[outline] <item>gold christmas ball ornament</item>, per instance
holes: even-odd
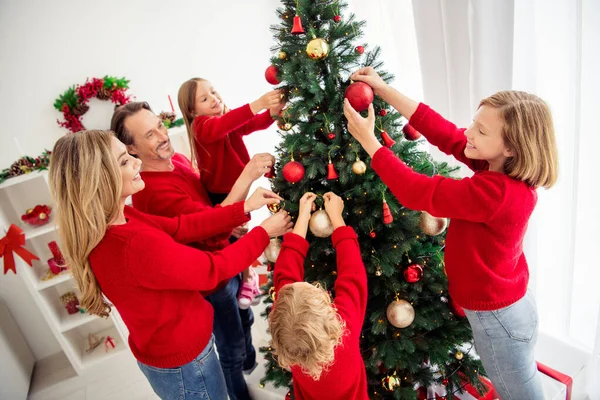
[[[273,204],[269,204],[267,205],[267,209],[272,213],[277,213],[281,208],[281,204],[275,203]]]
[[[405,328],[411,325],[414,320],[415,316],[415,310],[409,302],[405,300],[398,299],[393,302],[387,307],[386,314],[387,318],[392,325],[398,328]]]
[[[455,354],[455,358],[458,360],[462,360],[464,356],[464,355],[461,351],[457,351]]]
[[[275,301],[276,297],[275,287],[273,286],[270,287],[272,288],[269,288],[268,294],[272,301]]]
[[[282,243],[281,240],[274,238],[275,239],[271,239],[269,244],[264,251],[264,254],[268,261],[274,263],[276,262],[280,251]]]
[[[401,386],[401,382],[399,378],[397,377],[395,373],[393,375],[389,375],[384,377],[382,380],[382,386],[386,391],[391,392],[395,391],[395,390]]]
[[[352,170],[355,174],[360,175],[364,174],[366,171],[367,167],[365,163],[362,160],[358,159],[353,163],[352,168]]]
[[[320,38],[315,38],[308,43],[306,48],[306,52],[309,57],[314,60],[321,60],[327,57],[329,53],[329,45],[324,39]]]
[[[283,60],[286,59],[287,55],[286,52],[282,51],[280,51],[278,55],[279,59]]]
[[[292,129],[293,125],[289,122],[278,122],[278,124],[277,125],[280,130],[284,131],[288,131]]]
[[[419,226],[424,233],[430,236],[436,236],[444,232],[447,227],[448,222],[446,218],[437,218],[424,211],[421,213]]]
[[[317,237],[324,238],[331,236],[334,230],[333,226],[329,217],[325,210],[318,210],[312,214],[311,218],[309,222],[309,228],[313,235]]]

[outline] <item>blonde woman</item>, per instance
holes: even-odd
[[[200,292],[214,289],[221,281],[228,279],[242,271],[263,252],[271,237],[281,235],[291,228],[290,217],[283,213],[273,215],[235,244],[220,252],[208,253],[181,244],[205,239],[215,234],[204,226],[211,213],[190,214],[171,219],[147,215],[125,205],[125,198],[145,188],[139,173],[141,162],[127,153],[125,146],[110,131],[83,131],[60,138],[54,148],[50,165],[50,187],[57,206],[62,247],[82,295],[82,303],[89,313],[105,317],[110,313],[112,303],[119,311],[130,332],[129,345],[141,368],[157,395],[163,399],[180,399],[182,394],[207,396],[212,399],[227,399],[227,393],[222,372],[214,350],[212,331],[213,309]],[[237,204],[214,210],[222,214],[232,229],[245,221],[230,218]],[[268,202],[280,200],[275,195]]]
[[[305,238],[316,194],[307,192],[300,200],[298,217],[293,232],[286,235],[274,271],[274,284],[276,292],[276,299],[269,317],[269,324],[272,337],[272,345],[277,355],[277,361],[281,367],[291,370],[295,399],[368,400],[366,373],[359,343],[359,339],[366,311],[367,295],[367,279],[356,234],[352,228],[345,225],[342,215],[344,204],[340,197],[331,192],[323,195],[325,208],[335,229],[332,236],[332,241],[336,251],[337,278],[334,288],[336,296],[334,302],[323,288],[304,282],[304,262],[309,245]]]

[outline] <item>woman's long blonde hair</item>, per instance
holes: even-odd
[[[74,277],[82,296],[81,303],[88,313],[107,318],[111,310],[111,305],[105,300],[98,282],[91,268],[88,257],[104,236],[110,222],[119,214],[122,180],[118,164],[111,147],[113,133],[109,131],[90,130],[64,136],[57,141],[52,152],[49,170],[49,180],[51,193],[56,205],[56,212],[62,249],[71,272]]]
[[[196,146],[200,147],[206,153],[205,156],[210,157],[210,155],[206,149],[195,139],[193,128],[193,122],[196,116],[194,111],[195,105],[195,101],[197,90],[197,84],[200,82],[205,82],[207,79],[195,77],[190,79],[182,84],[178,92],[178,104],[183,116],[184,121],[187,129],[188,138],[190,149],[192,166],[198,167],[198,155]],[[224,114],[229,110],[224,104]]]
[[[547,104],[537,96],[526,92],[510,90],[498,92],[480,102],[479,107],[484,105],[497,108],[504,122],[503,137],[506,146],[513,151],[513,156],[507,159],[504,168],[507,175],[523,181],[532,186],[549,188],[554,185],[558,177],[558,155],[551,112]]]

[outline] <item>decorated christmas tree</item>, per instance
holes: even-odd
[[[331,190],[344,198],[345,204],[345,220],[357,233],[368,276],[369,298],[361,341],[371,398],[417,399],[426,397],[425,388],[435,385],[445,386],[447,399],[454,398],[467,383],[480,388],[478,377],[483,371],[480,362],[473,357],[472,334],[467,320],[448,294],[443,260],[446,220],[401,206],[369,166],[370,159],[347,131],[342,102],[346,96],[357,110],[364,110],[372,101],[377,114],[376,127],[383,143],[416,171],[430,175],[448,175],[453,171],[446,163],[435,163],[419,144],[419,135],[401,115],[374,95],[368,84],[349,82],[350,74],[363,66],[373,66],[388,83],[394,77],[382,70],[379,47],[371,48],[360,40],[365,23],[344,12],[347,6],[343,1],[317,0],[283,0],[277,13],[281,23],[271,27],[276,43],[272,49],[274,56],[265,74],[266,79],[285,93],[288,103],[278,124],[282,140],[277,149],[278,162],[271,186],[286,200],[283,206],[294,218],[298,210],[298,200],[307,190],[321,195]],[[316,210],[311,219],[309,236],[310,248],[305,264],[305,277],[308,282],[320,282],[322,286],[331,289],[336,278],[335,254],[329,237],[332,232],[331,224],[324,210]],[[276,386],[291,386],[291,374],[279,368],[270,347],[261,348],[268,360],[266,374],[261,383],[271,382]],[[270,262],[269,269],[273,268],[281,241],[274,238],[265,253]],[[271,280],[267,286],[268,291],[266,315],[270,312],[273,291]],[[323,205],[321,197],[317,199],[317,206]]]

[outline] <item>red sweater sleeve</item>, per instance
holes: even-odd
[[[335,283],[335,298],[334,302],[339,312],[351,329],[353,335],[359,334],[365,317],[368,293],[366,271],[362,259],[356,233],[352,227],[344,226],[336,229],[332,236],[333,245],[336,250],[337,276]]]
[[[230,133],[240,128],[255,117],[251,110],[249,104],[243,106],[229,111],[221,116],[201,116],[196,118],[193,122],[193,128],[195,137],[198,141],[206,143],[212,143],[224,138]]]
[[[309,246],[308,242],[299,235],[292,233],[287,233],[284,237],[284,241],[274,269],[274,287],[277,294],[280,288],[287,284],[304,281],[304,262]]]
[[[437,217],[456,218],[476,222],[485,222],[494,215],[504,201],[506,193],[505,182],[506,176],[500,173],[483,171],[470,178],[465,178],[457,180],[440,176],[430,177],[415,172],[391,152],[388,148],[383,147],[374,154],[371,164],[373,168],[403,206],[413,210],[424,210]]]
[[[257,227],[235,243],[220,251],[210,253],[198,250],[169,240],[165,240],[165,235],[158,231],[149,227],[140,230],[130,240],[127,253],[130,267],[133,275],[140,285],[151,289],[162,290],[176,289],[205,291],[214,289],[222,281],[232,277],[247,268],[255,260],[259,257],[269,243],[268,233],[261,227]]]
[[[204,241],[209,244],[218,242],[228,238],[234,228],[241,225],[250,220],[250,216],[243,212],[244,201],[224,207],[219,206],[211,207],[194,200],[190,195],[181,190],[172,187],[169,188],[154,190],[148,202],[148,211],[150,214],[174,217],[182,214],[205,213],[204,217],[207,222],[203,227],[204,233],[201,234],[207,237]],[[228,213],[221,211],[223,209],[229,209]]]
[[[249,220],[243,209],[243,202],[238,202],[226,207],[221,207],[206,211],[190,214],[182,214],[172,218],[164,217],[142,213],[130,207],[125,207],[125,213],[126,217],[130,213],[137,213],[142,218],[153,222],[157,225],[177,242],[182,243],[202,242],[213,237],[216,233],[227,232]]]
[[[466,146],[467,140],[464,134],[466,128],[457,128],[455,124],[447,120],[423,103],[420,103],[416,111],[411,117],[409,122],[413,127],[427,138],[428,142],[437,147],[443,152],[454,157],[474,171],[484,170],[488,168],[488,162],[484,160],[474,160],[467,158],[464,154],[464,150]]]
[[[247,135],[256,131],[266,129],[273,124],[274,120],[271,116],[269,111],[265,111],[265,112],[258,114],[255,116],[237,131],[242,135]]]

